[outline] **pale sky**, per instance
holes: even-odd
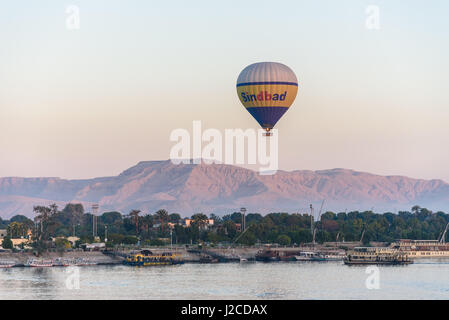
[[[202,120],[204,128],[258,128],[257,123],[241,105],[236,93],[235,84],[240,71],[249,64],[262,61],[282,62],[294,70],[300,82],[299,93],[295,103],[275,127],[279,130],[279,166],[284,170],[346,168],[380,174],[394,174],[426,179],[439,178],[449,181],[449,3],[445,0],[418,1],[409,0],[229,1],[74,0],[69,2],[49,0],[34,1],[18,0],[0,3],[0,176],[55,176],[65,178],[86,178],[115,175],[140,161],[168,159],[173,143],[169,141],[170,132],[177,128],[191,129],[193,120]],[[67,5],[77,5],[80,10],[80,30],[66,30]],[[365,27],[368,5],[377,5],[380,10],[380,30],[370,30]]]

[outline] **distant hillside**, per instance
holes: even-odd
[[[146,212],[153,212],[162,207],[188,216],[196,212],[215,213],[230,212],[244,206],[250,211],[264,213],[270,212],[306,210],[310,203],[318,207],[322,200],[326,199],[325,210],[370,210],[373,206],[376,211],[391,211],[409,209],[416,204],[436,210],[449,210],[449,185],[441,180],[421,180],[398,176],[383,176],[343,169],[338,169],[315,171],[279,171],[273,176],[263,176],[253,171],[239,167],[219,164],[209,165],[175,165],[168,161],[149,161],[140,163],[117,176],[82,180],[67,180],[56,178],[0,178],[0,217],[7,218],[16,214],[32,215],[32,205],[56,203],[60,205],[70,202],[82,203],[88,206],[94,203],[100,203],[100,211],[111,210],[118,210],[124,213],[132,209],[140,209]]]

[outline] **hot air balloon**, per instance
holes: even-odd
[[[293,103],[296,97],[298,89],[298,81],[293,71],[287,66],[283,64],[274,62],[262,62],[249,65],[240,73],[237,82],[237,92],[241,102],[247,110],[266,131],[266,135],[271,135],[270,131]]]

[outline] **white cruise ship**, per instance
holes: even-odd
[[[435,240],[415,240],[401,239],[396,242],[392,243],[390,247],[407,253],[408,257],[412,259],[417,258],[442,258],[449,257],[449,243],[445,243],[441,241]]]

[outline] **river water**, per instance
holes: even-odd
[[[75,268],[22,268],[0,269],[0,300],[7,299],[187,299],[332,299],[449,299],[449,260],[420,260],[411,265],[403,266],[379,266],[377,270],[358,266],[347,266],[340,262],[324,262],[235,263],[219,264],[188,264],[172,266],[137,268],[119,265],[115,266],[91,266]]]

